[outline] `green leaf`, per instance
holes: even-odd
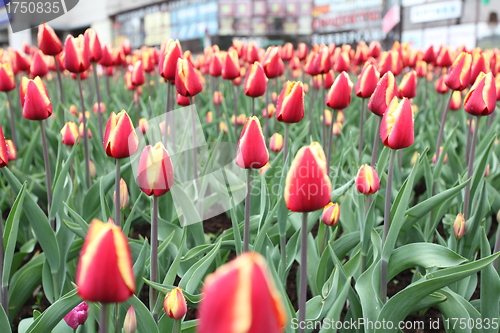
[[[137,321],[137,331],[139,332],[158,333],[158,328],[149,310],[142,301],[138,299],[134,294],[133,296],[123,303],[122,304],[122,308],[126,311],[132,305],[136,313]]]
[[[4,309],[3,306],[0,305],[0,332],[5,333],[11,333],[12,331],[10,325],[10,323],[7,317]]]
[[[480,296],[481,316],[485,324],[488,321],[492,322],[493,318],[498,320],[499,314],[500,284],[500,278],[498,272],[491,264],[482,269],[480,276]],[[491,251],[486,232],[484,226],[481,229],[481,256],[486,257],[490,255]],[[486,326],[483,330],[484,333],[494,333],[498,332],[498,328],[489,327],[487,330]]]
[[[77,150],[75,145],[67,159],[64,163],[62,168],[59,174],[56,173],[57,177],[53,186],[53,196],[52,205],[50,209],[50,219],[54,219],[61,206],[63,200],[64,186],[67,181],[70,187],[71,185],[71,179],[68,178],[69,169],[72,163],[72,160]]]

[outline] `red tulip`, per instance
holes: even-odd
[[[209,72],[211,76],[216,77],[220,76],[222,72],[222,63],[219,52],[213,52],[212,55],[210,63]]]
[[[398,88],[398,94],[400,98],[406,97],[407,98],[413,98],[416,96],[417,80],[416,70],[411,70],[411,71],[405,74]]]
[[[362,165],[358,171],[355,182],[357,191],[361,193],[366,195],[375,193],[379,190],[380,186],[380,181],[378,175],[376,171],[372,166],[368,165]]]
[[[261,64],[255,61],[251,67],[246,76],[244,87],[244,91],[246,96],[253,97],[258,97],[263,96],[266,90],[268,79],[265,74],[263,68]]]
[[[238,142],[238,150],[236,160],[236,164],[242,168],[247,169],[259,169],[265,165],[269,160],[269,155],[259,121],[257,117],[254,116],[247,119]]]
[[[461,52],[463,53],[459,54],[450,68],[448,75],[445,81],[445,83],[450,89],[455,90],[463,90],[468,87],[471,75],[471,68],[472,58],[469,53]]]
[[[286,322],[286,315],[280,295],[269,272],[264,258],[256,252],[245,252],[232,261],[220,267],[212,274],[206,277],[202,291],[204,295],[200,303],[198,316],[199,320],[197,333],[232,333],[237,331],[248,333],[284,333]]]
[[[145,73],[143,64],[142,60],[137,60],[134,64],[131,75],[131,81],[134,86],[140,86],[144,84],[145,82]]]
[[[402,60],[398,52],[391,50],[392,51],[383,52],[379,60],[379,69],[380,75],[383,75],[389,71],[390,71],[396,76],[400,74],[402,70]]]
[[[161,142],[160,142],[153,146],[149,145],[144,148],[140,157],[138,168],[138,172],[137,181],[138,185],[143,192],[148,195],[160,196],[168,192],[174,183],[174,173],[173,166],[168,153]]]
[[[280,56],[278,47],[274,47],[270,46],[266,51],[264,58],[262,62],[262,66],[267,78],[274,78],[278,77],[282,75],[284,71],[284,65],[283,61]]]
[[[298,81],[288,81],[282,91],[278,99],[276,110],[276,117],[278,121],[286,123],[296,123],[302,120],[304,116],[304,95],[303,86],[302,82]]]
[[[89,48],[90,60],[92,62],[98,62],[102,57],[102,47],[97,34],[96,31],[91,28],[89,28],[85,31],[84,36],[87,40],[88,39]]]
[[[281,151],[283,148],[283,136],[279,133],[274,133],[271,137],[269,147],[270,145],[270,150],[277,153]]]
[[[14,74],[12,70],[11,65],[7,62],[0,64],[0,91],[5,92],[12,91],[16,86]]]
[[[319,143],[313,142],[311,145],[302,147],[297,153],[292,163],[287,175],[284,193],[285,202],[289,210],[296,212],[311,212],[322,208],[330,202],[332,188],[326,165],[326,158],[324,152]]]
[[[94,219],[90,224],[80,255],[76,275],[76,281],[78,293],[82,299],[88,301],[106,303],[116,303],[123,302],[135,293],[135,281],[130,250],[127,238],[123,233],[119,227],[115,225],[111,219],[107,223]]]
[[[188,106],[192,103],[190,103],[190,98],[188,97],[183,96],[178,93],[176,95],[176,101],[179,106]]]
[[[6,143],[3,131],[2,126],[0,126],[0,168],[2,168],[8,165],[9,160],[13,160],[9,158],[9,152],[10,150]],[[17,157],[17,152],[15,153],[16,157]],[[12,151],[11,154],[12,156]]]
[[[177,66],[175,78],[175,84],[177,92],[181,95],[187,97],[195,96],[203,90],[203,87],[199,77],[194,68],[191,62],[186,59],[179,58],[177,61]]]
[[[485,116],[494,112],[496,105],[496,88],[495,81],[491,73],[485,74],[482,71],[478,76],[474,84],[464,98],[464,110],[470,114],[476,116]]]
[[[450,48],[448,47],[442,47],[440,51],[437,56],[436,64],[441,67],[448,67],[452,65],[453,61],[452,59],[453,59]]]
[[[348,72],[350,68],[350,60],[349,55],[347,52],[343,51],[342,52],[340,48],[337,48],[335,53],[333,57],[333,67],[334,71],[339,72],[344,72],[342,71]]]
[[[90,66],[90,56],[89,43],[88,39],[81,35],[76,38],[69,34],[65,42],[65,48],[64,67],[69,71],[73,73],[81,73],[87,70]]]
[[[430,45],[426,50],[424,53],[422,60],[427,63],[433,63],[436,57],[436,56],[433,45]]]
[[[13,161],[17,159],[17,150],[12,140],[5,140],[7,152],[7,157],[8,161]],[[0,140],[0,145],[1,143],[1,138]],[[0,158],[1,160],[1,156]]]
[[[369,64],[364,67],[361,73],[358,77],[358,81],[356,83],[355,90],[356,96],[363,98],[367,98],[372,95],[376,87],[379,80],[379,73],[373,65]]]
[[[282,60],[284,61],[288,61],[291,60],[294,54],[294,49],[293,45],[289,42],[286,42],[281,49],[280,55]]]
[[[16,50],[15,53],[15,60],[16,66],[19,71],[28,71],[30,67],[30,62],[28,58],[26,58],[26,56],[21,54],[20,51]]]
[[[327,95],[326,101],[326,105],[335,110],[347,108],[351,101],[351,94],[353,85],[349,78],[348,74],[345,72],[341,72],[337,77],[334,83],[330,89]]]
[[[460,239],[465,235],[466,231],[466,222],[464,217],[463,214],[459,213],[456,217],[455,222],[454,220],[453,228],[454,234],[457,239]]]
[[[132,47],[131,49],[131,44],[129,40],[125,38],[125,39],[122,40],[121,49],[124,55],[130,55],[131,53]]]
[[[270,105],[269,103],[266,109],[265,107],[262,111],[262,116],[265,118],[269,118],[269,119],[273,117],[276,112],[276,108],[275,108],[274,104],[270,103]]]
[[[495,78],[496,94],[496,100],[499,101],[500,101],[500,73],[496,74]]]
[[[23,77],[20,89],[21,105],[23,108],[23,117],[32,120],[41,120],[49,118],[52,114],[52,105],[50,99],[49,99],[47,90],[42,80],[38,76],[33,80]]]
[[[308,45],[302,42],[298,44],[296,52],[297,57],[301,60],[303,60],[307,57],[308,53]]]
[[[411,101],[405,97],[400,103],[396,97],[394,97],[383,116],[380,129],[380,136],[384,145],[392,149],[401,149],[406,148],[412,145],[414,141],[414,127]]]
[[[79,130],[75,122],[67,122],[61,130],[60,132],[62,136],[62,143],[66,145],[72,146],[79,141]]]
[[[372,57],[376,59],[380,56],[382,47],[381,48],[381,44],[377,41],[371,41],[369,45],[369,48],[368,57]]]
[[[245,60],[250,64],[252,64],[258,61],[259,61],[259,53],[258,48],[255,43],[254,41],[250,42],[246,45],[246,53]]]
[[[340,218],[340,207],[338,203],[334,203],[330,202],[324,207],[321,219],[323,223],[329,226],[334,226],[339,222]]]
[[[63,318],[67,325],[76,330],[79,326],[84,324],[88,317],[88,305],[86,302],[82,302],[73,309]]]
[[[181,319],[187,312],[187,305],[181,288],[178,287],[167,293],[164,299],[164,311],[170,318],[175,319]]]
[[[41,52],[39,51],[33,54],[31,63],[30,68],[30,77],[34,77],[38,76],[43,77],[47,74],[49,69],[47,64]]]
[[[330,89],[334,82],[335,78],[335,76],[333,70],[330,70],[328,73],[324,74],[324,85],[325,89]],[[316,76],[314,77],[313,78],[313,83],[315,78],[319,78],[321,81],[321,76]]]
[[[389,71],[381,78],[375,89],[375,90],[370,99],[367,106],[370,111],[379,116],[382,117],[390,103],[396,94],[397,90],[395,77],[394,77],[393,73]]]
[[[425,61],[417,60],[415,67],[416,72],[418,77],[426,77],[427,73],[427,64]]]
[[[236,49],[232,48],[230,48],[227,53],[225,57],[223,62],[222,73],[222,77],[225,79],[229,80],[233,80],[240,76],[240,69],[238,55]]]
[[[138,148],[138,138],[131,120],[129,116],[124,109],[120,113],[116,114],[112,111],[107,123],[103,143],[106,154],[110,157],[118,159],[126,158],[134,154]]]
[[[459,110],[462,106],[462,93],[459,91],[453,91],[452,97],[450,101],[449,108],[452,110]]]
[[[484,53],[476,52],[474,52],[472,57],[472,61],[469,85],[473,85],[478,75],[482,72],[486,73],[490,72],[490,69],[489,64]]]
[[[105,44],[103,48],[102,49],[102,55],[100,61],[99,59],[99,64],[106,67],[113,66],[114,64],[113,50],[111,44]]]
[[[37,38],[38,42],[38,46],[43,53],[47,55],[51,55],[53,56],[58,54],[62,52],[63,48],[61,42],[59,38],[55,33],[53,29],[48,25],[48,24],[44,23],[39,25]]]

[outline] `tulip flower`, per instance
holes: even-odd
[[[113,51],[111,44],[108,43],[103,46],[102,51],[101,59],[97,62],[102,66],[107,67],[114,66]]]
[[[234,332],[236,327],[240,332],[252,333],[279,333],[284,332],[286,321],[286,315],[281,297],[267,268],[265,260],[261,255],[255,252],[249,252],[241,255],[232,261],[220,267],[206,278],[202,289],[203,297],[200,303],[198,315],[199,321],[197,333]]]
[[[368,57],[372,57],[376,59],[378,58],[381,53],[381,49],[382,49],[380,42],[376,41],[371,41],[369,45]]]
[[[89,160],[89,174],[91,178],[95,178],[96,176],[96,168],[94,162],[91,160]]]
[[[426,62],[426,63],[430,63],[434,62],[436,56],[435,53],[433,45],[430,45],[426,50],[424,53],[422,60]]]
[[[222,72],[222,62],[220,57],[220,53],[218,51],[213,53],[212,54],[212,55],[209,68],[209,72],[211,76],[216,77],[220,76]]]
[[[342,123],[337,121],[338,122],[334,122],[332,128],[332,134],[336,136],[340,136],[342,131],[343,127]]]
[[[486,74],[482,71],[478,76],[474,84],[464,98],[464,110],[474,116],[485,116],[491,114],[495,110],[496,104],[496,90],[495,81],[491,73]]]
[[[450,99],[449,109],[454,110],[454,111],[459,110],[462,106],[462,95],[460,91],[453,91],[451,101]]]
[[[139,160],[137,182],[141,190],[147,195],[160,196],[168,192],[173,185],[174,181],[174,175],[173,166],[168,153],[161,142],[159,142],[153,146],[147,145],[142,152]]]
[[[96,31],[91,28],[89,28],[84,32],[84,37],[88,39],[89,48],[90,60],[92,62],[98,62],[101,60],[103,53],[103,49],[97,34]]]
[[[288,81],[279,96],[276,109],[276,117],[278,121],[286,123],[296,123],[302,120],[304,116],[304,97],[303,86],[302,82],[298,81]]]
[[[417,79],[416,71],[411,69],[411,71],[405,74],[399,86],[398,90],[398,94],[400,98],[404,98],[405,97],[410,99],[416,97]]]
[[[308,51],[308,45],[302,42],[298,44],[296,52],[297,57],[301,60],[303,60],[307,57]]]
[[[267,118],[271,118],[275,115],[276,111],[274,104],[270,103],[267,107],[262,110],[262,117]]]
[[[326,160],[324,152],[319,143],[313,142],[311,145],[303,147],[298,151],[287,174],[285,189],[285,201],[289,210],[296,212],[311,212],[322,208],[330,202],[331,184],[326,167]]]
[[[435,81],[435,88],[438,93],[443,94],[447,93],[450,89],[449,88],[445,83],[448,75],[447,74],[443,74],[439,79]]]
[[[79,127],[78,125],[78,130],[79,136],[80,138],[84,138],[84,128],[83,123],[80,123]],[[88,138],[92,138],[93,136],[90,128],[87,128],[87,136]]]
[[[259,120],[256,116],[247,118],[238,142],[238,153],[236,159],[236,164],[241,167],[247,169],[258,169],[264,166],[269,161],[269,154],[267,150]]]
[[[219,131],[221,131],[225,133],[226,135],[228,132],[228,128],[226,123],[224,122],[220,122],[219,125]]]
[[[30,73],[31,77],[35,77],[38,76],[43,77],[47,74],[49,69],[47,64],[40,50],[32,56],[32,59],[30,67]]]
[[[319,57],[318,53],[314,52],[312,52],[307,56],[305,65],[304,66],[304,72],[305,72],[313,77],[318,75],[322,73],[320,73],[318,62],[319,64]]]
[[[15,82],[14,73],[13,73],[11,65],[7,62],[0,64],[0,91],[4,92],[8,92],[14,90],[16,86]]]
[[[375,67],[375,66],[369,64],[363,68],[362,72],[358,77],[358,81],[356,82],[355,91],[356,96],[363,98],[369,98],[373,93],[376,87],[379,80],[379,74]]]
[[[469,53],[462,52],[462,53],[458,55],[449,70],[448,75],[446,78],[445,83],[450,89],[455,90],[459,90],[461,91],[468,87],[470,79],[471,74],[471,65],[472,59]]]
[[[138,138],[131,120],[129,116],[124,109],[120,113],[116,114],[112,112],[108,120],[105,132],[104,141],[104,148],[107,155],[116,159],[121,159],[134,155],[138,148]]]
[[[253,42],[249,42],[246,46],[246,50],[245,59],[249,64],[252,64],[258,61],[259,59],[259,51],[257,46],[255,42],[251,41]]]
[[[417,60],[415,68],[416,72],[418,77],[426,77],[427,73],[427,64],[425,61]]]
[[[30,67],[30,62],[28,58],[25,55],[21,54],[21,51],[17,50],[14,51],[15,55],[14,60],[15,63],[18,71],[28,71]]]
[[[125,55],[130,55],[131,53],[131,44],[129,40],[125,38],[125,39],[122,40],[121,49],[122,53]]]
[[[443,67],[447,67],[451,66],[453,62],[452,58],[451,49],[448,47],[442,47],[437,56],[436,63],[438,66]]]
[[[346,72],[341,72],[337,77],[334,83],[330,89],[327,95],[326,101],[326,105],[335,110],[341,109],[345,109],[349,105],[351,101],[351,93],[353,85]]]
[[[7,152],[7,157],[8,161],[13,161],[17,159],[17,150],[13,141],[11,140],[5,140]]]
[[[136,313],[133,306],[130,306],[126,314],[123,325],[123,329],[124,333],[136,333],[137,327],[137,322]]]
[[[67,325],[71,327],[72,329],[76,330],[79,326],[84,324],[88,317],[88,305],[86,302],[82,302],[73,309],[63,318]]]
[[[177,61],[177,67],[175,77],[175,84],[177,92],[181,95],[187,97],[195,96],[196,95],[203,90],[203,87],[199,77],[194,68],[191,62],[186,59],[179,58]]]
[[[437,156],[435,153],[432,158],[431,162],[434,164],[437,162]],[[443,164],[446,164],[448,160],[448,154],[445,154],[445,155],[443,159]],[[443,150],[443,146],[440,146],[439,149],[439,156],[441,155]]]
[[[187,106],[191,105],[191,102],[189,97],[182,96],[181,94],[177,93],[176,94],[176,101],[179,106]]]
[[[284,71],[284,65],[283,61],[280,56],[278,47],[271,46],[267,49],[266,53],[262,62],[262,66],[264,70],[266,77],[270,79],[278,77],[282,75]]]
[[[235,48],[230,48],[227,53],[223,61],[222,74],[223,79],[232,80],[233,80],[240,76],[240,69],[239,62],[238,53]]]
[[[386,72],[380,80],[371,97],[367,105],[369,110],[380,117],[382,117],[390,103],[396,94],[397,90],[395,78],[392,72]]]
[[[88,39],[81,35],[76,38],[69,34],[65,42],[65,48],[64,67],[69,71],[73,73],[81,73],[87,70],[90,66],[90,56],[89,43]]]
[[[490,68],[488,60],[487,61],[486,56],[484,53],[474,52],[472,58],[472,62],[470,76],[469,85],[473,85],[478,76],[481,72],[487,73],[490,72]]]
[[[216,105],[221,105],[224,99],[221,91],[214,91],[213,96],[213,103]]]
[[[460,239],[465,235],[466,231],[466,226],[465,219],[462,213],[459,213],[456,217],[455,222],[454,220],[453,228],[454,234],[457,239]]]
[[[72,146],[79,141],[79,130],[77,126],[74,122],[67,122],[61,130],[60,132],[62,136],[62,143],[69,146]]]
[[[206,123],[212,123],[213,119],[213,113],[210,111],[208,111],[205,116],[205,119]]]
[[[380,181],[378,175],[376,171],[372,166],[368,165],[362,165],[358,171],[355,182],[357,191],[361,193],[367,195],[376,193],[380,187]]]
[[[334,71],[339,72],[348,72],[350,68],[350,60],[349,55],[348,53],[344,51],[340,51],[340,48],[337,48],[335,53],[333,57],[334,59],[333,63],[333,67]]]
[[[254,62],[247,74],[244,85],[244,93],[248,96],[253,98],[262,96],[266,92],[266,88],[268,80],[266,76],[263,68],[261,64],[257,62]]]
[[[25,77],[23,77],[21,82],[20,91],[21,105],[23,108],[23,117],[32,120],[41,120],[49,118],[52,114],[52,105],[50,99],[49,99],[47,90],[42,80],[38,77],[32,80]]]
[[[380,129],[380,137],[384,145],[394,150],[406,148],[412,145],[414,141],[414,127],[411,103],[409,99],[405,98],[400,102],[398,101],[397,97],[394,97],[383,116]]]
[[[120,195],[119,193],[120,199],[119,197],[120,209],[122,210],[128,207],[129,205],[129,196],[127,184],[123,178],[120,178]],[[113,195],[113,199],[115,202],[116,198],[116,192],[114,192]]]
[[[324,207],[321,219],[323,223],[329,226],[334,226],[339,222],[340,218],[340,207],[338,203],[334,203],[330,202]]]
[[[137,60],[139,61],[135,62],[132,70],[131,77],[131,81],[134,86],[140,86],[144,84],[145,82],[145,74],[144,67],[142,61],[143,60]]]
[[[115,303],[124,302],[135,293],[135,279],[132,264],[132,260],[127,238],[123,233],[119,227],[115,225],[111,219],[107,223],[94,219],[90,224],[80,255],[76,275],[77,291],[81,298],[87,301],[106,303]]]
[[[7,143],[6,143],[3,131],[2,126],[0,126],[0,168],[2,168],[8,165],[9,159],[9,153]],[[16,155],[17,157],[17,153],[16,151]]]
[[[183,318],[187,312],[187,306],[186,301],[181,288],[177,287],[171,291],[167,293],[164,299],[164,310],[167,315],[171,318],[177,320]]]
[[[277,153],[281,151],[283,148],[283,137],[282,135],[278,133],[274,133],[271,137],[270,142],[270,150]]]
[[[334,82],[335,78],[335,76],[333,70],[330,70],[328,73],[324,74],[324,88],[326,89],[330,89]],[[321,78],[321,76],[317,76],[315,77],[313,77],[313,79],[317,77],[319,78]],[[314,80],[313,81],[314,83]]]
[[[61,42],[59,38],[55,33],[53,29],[48,25],[48,24],[44,23],[39,25],[38,30],[37,39],[39,48],[44,54],[53,56],[57,55],[62,52],[63,48]]]
[[[402,61],[398,52],[396,51],[390,50],[392,51],[383,52],[379,60],[379,69],[380,75],[383,75],[390,71],[396,76],[400,74],[402,70]]]
[[[100,111],[101,113],[105,113],[106,111],[106,107],[105,103],[101,102],[99,105],[96,101],[94,104],[92,109],[94,113],[98,113]]]
[[[140,128],[142,133],[145,134],[148,130],[149,127],[147,119],[143,118],[142,117],[139,121],[139,128]]]

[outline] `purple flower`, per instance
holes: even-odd
[[[88,316],[88,306],[86,302],[82,302],[67,314],[64,318],[65,322],[72,328],[76,330],[79,325],[83,325],[85,322]]]

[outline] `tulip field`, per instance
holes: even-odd
[[[500,255],[500,176],[497,105],[500,96],[500,51],[441,45],[422,50],[397,42],[385,51],[377,41],[347,45],[281,45],[264,48],[235,39],[227,50],[214,44],[199,55],[183,49],[178,41],[170,39],[158,47],[131,48],[127,40],[117,47],[101,43],[94,29],[61,41],[47,23],[38,27],[37,45],[25,45],[24,50],[4,49],[0,51],[0,180],[2,218],[0,228],[0,333],[94,332],[161,333],[398,332],[500,332],[500,278],[497,266]]]

